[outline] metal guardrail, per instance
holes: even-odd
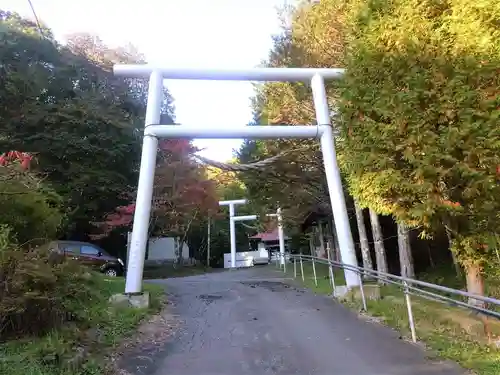
[[[277,255],[276,260],[276,267],[283,266],[284,273],[286,270],[286,266],[289,261],[293,262],[294,272],[294,277],[297,278],[297,261],[300,265],[302,280],[305,281],[303,262],[312,262],[313,276],[316,287],[318,284],[316,269],[316,264],[324,264],[329,266],[329,278],[334,298],[336,288],[334,274],[334,268],[351,271],[357,274],[359,279],[359,286],[363,308],[364,311],[368,311],[363,282],[364,277],[381,281],[385,284],[389,284],[394,285],[402,289],[404,295],[408,313],[408,321],[413,342],[417,342],[417,338],[411,300],[411,295],[415,296],[449,305],[461,307],[488,316],[500,319],[500,312],[477,305],[468,303],[452,297],[453,296],[465,297],[471,300],[481,301],[481,304],[500,307],[500,300],[494,298],[472,294],[464,291],[422,281],[373,270],[366,269],[362,267],[349,265],[339,262],[329,260],[308,255],[287,255],[283,263]]]

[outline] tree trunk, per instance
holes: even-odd
[[[484,296],[485,289],[484,288],[484,281],[480,266],[474,263],[470,263],[465,267],[466,275],[466,281],[467,291],[470,293],[479,295]],[[468,303],[472,305],[480,307],[484,307],[484,302],[470,297]]]
[[[177,261],[178,265],[182,267],[184,265],[183,250],[184,241],[179,239],[177,242],[178,244],[178,254]]]
[[[415,276],[413,261],[411,250],[409,230],[403,223],[397,223],[398,237],[398,244],[399,256],[400,264],[401,276],[409,278],[414,278]]]
[[[457,276],[461,276],[462,274],[461,268],[459,263],[454,252],[452,250],[452,240],[450,232],[447,229],[446,232],[449,244],[449,250],[451,254],[453,263],[454,264],[455,270]]]
[[[321,257],[322,257],[326,258],[325,246],[323,228],[323,224],[324,223],[320,222],[318,224],[318,232],[319,236],[320,246]]]
[[[484,296],[485,290],[484,280],[481,267],[476,263],[470,263],[465,266],[466,278],[467,291],[470,293],[482,296]],[[479,317],[483,324],[484,333],[488,340],[488,343],[491,343],[492,339],[492,332],[491,328],[490,323],[487,316],[483,314],[479,313]],[[472,298],[469,298],[468,303],[471,305],[484,308],[486,304],[483,301]]]
[[[173,263],[175,267],[184,265],[183,264],[183,258],[182,247],[184,243],[184,241],[179,237],[175,236],[174,239],[174,252],[176,259],[177,260]]]
[[[330,219],[330,225],[332,236],[332,247],[333,255],[332,259],[338,262],[342,262],[339,244],[334,221]]]
[[[314,241],[315,231],[313,226],[313,230],[310,234],[309,239],[309,247],[311,257],[316,255],[314,249]]]
[[[328,222],[327,221],[326,227],[326,231],[327,245],[328,259],[333,261],[337,261],[336,260],[334,253],[334,237],[333,230],[330,223]]]
[[[191,225],[196,218],[198,213],[198,211],[197,210],[191,219],[190,219],[186,228],[184,231],[183,236],[181,239],[180,237],[177,239],[178,243],[178,251],[177,255],[178,255],[177,261],[178,265],[182,266],[184,265],[183,252],[183,247],[184,243],[186,243],[187,236],[190,229]]]
[[[174,243],[174,253],[175,259],[173,262],[173,267],[176,268],[177,266],[179,255],[179,238],[176,236],[173,237]]]
[[[435,267],[435,264],[433,259],[432,254],[429,243],[426,240],[426,247],[429,258],[429,260],[431,268]]]
[[[356,201],[354,203],[357,223],[362,255],[363,268],[373,270],[373,265],[370,252],[370,249],[366,232],[365,222],[363,216],[363,211]]]
[[[388,273],[387,259],[384,245],[382,232],[378,216],[376,212],[371,209],[369,209],[371,225],[372,229],[374,244],[376,259],[376,267],[377,271]],[[380,279],[379,282],[384,283],[380,281]]]

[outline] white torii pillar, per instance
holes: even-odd
[[[235,221],[253,220],[257,219],[255,215],[247,216],[235,216],[235,205],[239,205],[248,203],[246,199],[240,199],[238,200],[219,201],[219,206],[229,206],[230,222],[230,239],[231,261],[231,268],[236,268],[236,242]]]
[[[286,270],[285,254],[285,250],[284,233],[282,219],[281,208],[278,208],[276,213],[274,214],[267,214],[268,217],[277,217],[278,223],[278,235],[279,239],[280,259],[280,263]]]
[[[236,268],[236,252],[235,231],[235,222],[239,221],[243,221],[256,220],[258,216],[254,215],[243,215],[239,216],[234,216],[229,219],[232,223],[232,228],[234,232],[234,247],[232,243],[231,254],[231,259],[232,263],[231,268]]]
[[[113,67],[115,75],[130,78],[149,78],[149,87],[142,152],[130,250],[130,256],[128,260],[125,293],[130,294],[141,293],[144,262],[151,208],[158,142],[158,138],[200,138],[211,139],[226,138],[281,139],[319,138],[323,155],[324,167],[342,260],[346,265],[357,266],[357,261],[335,150],[334,138],[324,83],[324,79],[340,79],[344,73],[343,69],[293,68],[216,69],[195,69],[183,68],[173,69],[149,64],[137,65],[118,65]],[[180,126],[175,124],[160,124],[160,116],[163,99],[163,79],[214,80],[253,81],[295,81],[310,82],[312,91],[317,121],[317,125],[297,125],[229,127],[200,125],[195,127]],[[359,285],[359,279],[355,271],[344,270],[347,288]]]

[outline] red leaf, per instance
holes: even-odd
[[[21,164],[21,168],[24,170],[28,170],[30,165],[30,161],[29,159],[25,159],[23,160],[22,160]]]
[[[4,160],[0,164],[4,166],[8,164],[8,162],[11,162],[20,161],[23,169],[27,169],[29,167],[29,163],[32,159],[32,155],[28,153],[16,151],[10,151],[8,152],[3,154],[2,156],[2,160]]]

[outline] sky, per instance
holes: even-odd
[[[170,67],[209,68],[253,68],[267,57],[272,44],[271,36],[279,31],[280,24],[276,7],[285,5],[287,0],[92,0],[78,1],[58,0],[31,0],[38,18],[52,29],[57,39],[63,41],[65,35],[76,32],[90,32],[98,35],[109,47],[133,43],[146,57],[148,62]],[[250,98],[254,92],[250,82],[224,82],[169,80],[166,84],[175,100],[176,121],[186,126],[201,125],[209,127],[215,125],[233,127],[246,125],[251,119]],[[240,140],[198,140],[195,144],[204,149],[202,155],[220,161],[225,161],[232,157],[232,149],[238,147]],[[0,0],[0,8],[17,12],[24,16],[33,18],[28,0]]]

